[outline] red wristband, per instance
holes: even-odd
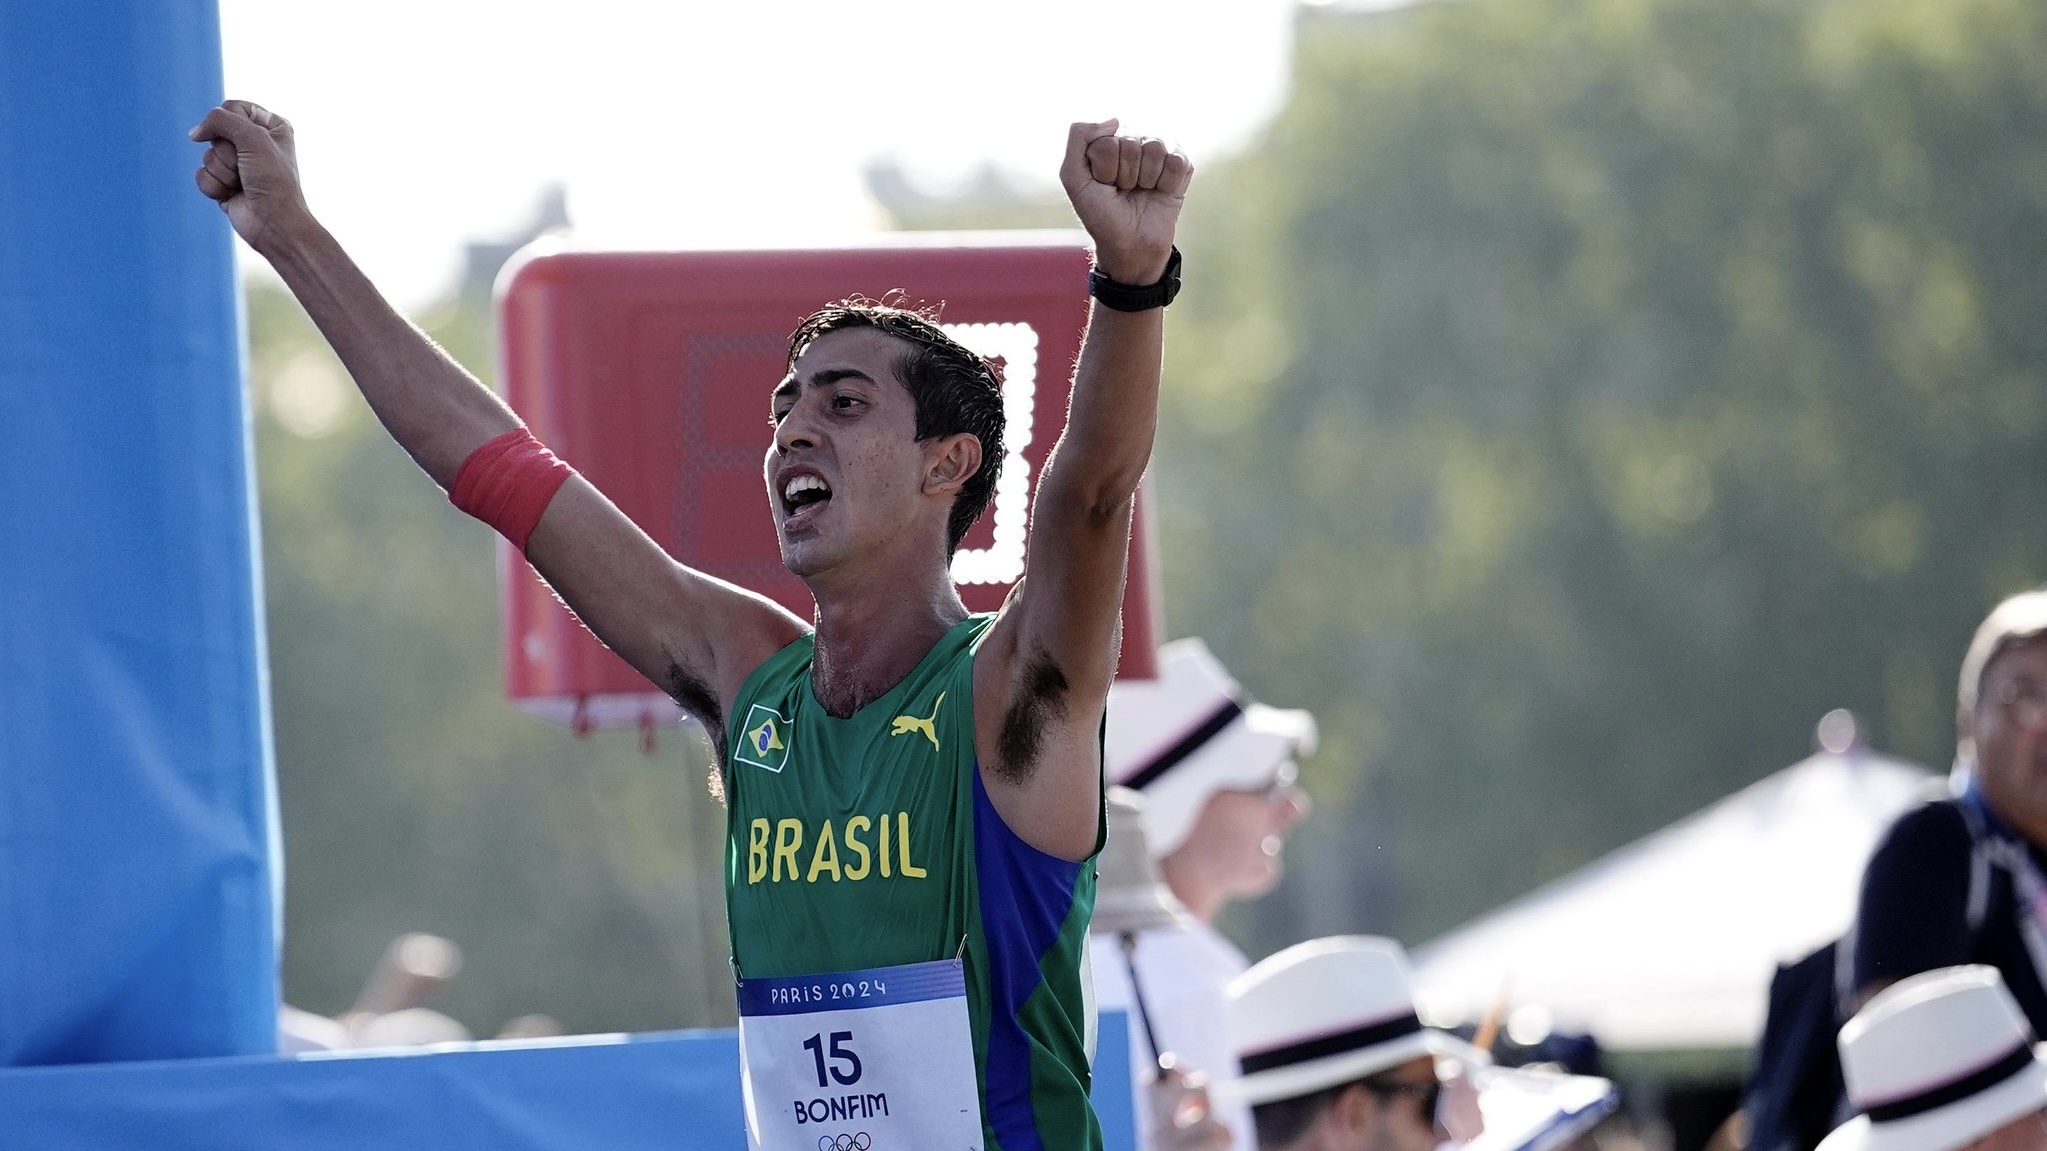
[[[474,450],[461,464],[449,489],[449,499],[456,507],[492,526],[524,554],[531,534],[552,498],[574,470],[562,461],[523,426],[493,438]]]

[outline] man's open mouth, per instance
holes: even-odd
[[[830,501],[832,493],[829,485],[820,477],[814,474],[804,473],[790,477],[784,484],[781,495],[785,516],[793,518],[806,509]]]

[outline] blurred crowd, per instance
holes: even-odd
[[[1254,702],[1199,639],[1162,648],[1158,681],[1119,683],[1111,693],[1107,751],[1110,830],[1090,948],[1099,1006],[1127,1012],[1140,1146],[1150,1151],[1338,1151],[1546,1151],[1631,1141],[1591,1039],[1567,1036],[1533,1051],[1502,1042],[1498,1017],[1446,1031],[1419,1018],[1406,953],[1393,939],[1349,935],[1299,943],[1253,964],[1216,926],[1224,908],[1265,895],[1280,881],[1285,839],[1313,810],[1298,767],[1316,748],[1312,716]],[[2008,598],[1986,617],[1960,662],[1956,763],[1945,788],[1899,816],[1869,859],[1851,932],[1779,973],[1742,1107],[1712,1140],[1727,1151],[2047,1151],[2047,1045],[2035,1048],[2047,1005],[2047,590]]]
[[[1140,1085],[1136,1121],[1140,1147],[1165,1151],[1357,1149],[1427,1151],[1446,1145],[1471,1151],[1555,1151],[1585,1137],[1617,1104],[1612,1083],[1554,1063],[1510,1068],[1495,1056],[1498,1019],[1466,1037],[1424,1023],[1417,1013],[1407,956],[1398,942],[1366,935],[1304,941],[1254,964],[1216,926],[1228,906],[1264,896],[1282,879],[1284,841],[1313,809],[1298,766],[1315,751],[1317,731],[1312,715],[1253,701],[1200,640],[1187,638],[1161,648],[1159,679],[1118,683],[1110,693],[1106,758],[1109,827],[1089,951],[1098,1007],[1126,1012],[1134,1082]]]
[[[350,1009],[334,1018],[286,1005],[279,1012],[279,1051],[285,1055],[304,1055],[321,1052],[370,1050],[470,1042],[476,1038],[469,1028],[450,1016],[425,1005],[443,993],[461,971],[463,957],[457,944],[440,936],[416,932],[399,936],[385,949]],[[527,1040],[551,1038],[565,1033],[558,1022],[545,1014],[528,1014],[507,1021],[494,1037],[500,1040]]]

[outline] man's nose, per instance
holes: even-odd
[[[788,410],[777,424],[775,431],[775,443],[778,449],[785,452],[797,448],[816,446],[814,418],[805,404],[800,400]]]

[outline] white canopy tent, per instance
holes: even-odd
[[[1480,1019],[1505,995],[1509,1005],[1547,1008],[1557,1028],[1588,1032],[1613,1050],[1742,1048],[1759,1038],[1773,969],[1844,933],[1851,924],[1862,870],[1881,833],[1899,813],[1939,790],[1934,776],[1923,768],[1853,749],[1843,754],[1819,753],[1416,950],[1418,1000],[1425,1016],[1444,1024]]]

